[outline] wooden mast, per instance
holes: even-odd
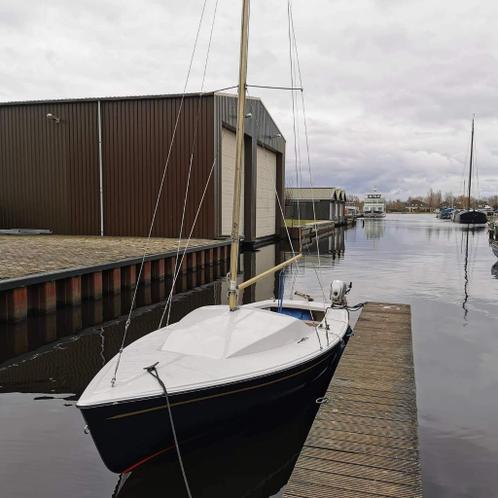
[[[467,208],[469,211],[471,208],[471,192],[472,176],[473,160],[474,138],[474,126],[475,116],[474,114],[472,121],[471,137],[470,158],[469,176],[468,185]]]
[[[244,127],[246,92],[248,41],[249,11],[249,0],[243,0],[241,26],[240,58],[239,67],[238,104],[236,134],[236,152],[234,182],[232,218],[231,246],[228,303],[231,311],[233,311],[237,308],[238,300],[237,281],[239,249],[241,180],[244,151]]]

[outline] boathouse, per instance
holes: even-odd
[[[205,195],[192,236],[209,239],[221,238],[230,235],[235,155],[236,96],[222,93],[99,98],[0,103],[0,229],[24,228],[47,230],[55,234],[127,236],[147,236],[166,159],[170,156],[162,194],[152,235],[156,237],[178,237],[187,183],[189,187],[185,218],[184,235],[190,232],[206,186]],[[260,98],[249,98],[246,106],[242,220],[241,231],[246,241],[259,243],[275,238],[280,232],[281,218],[275,192],[283,199],[285,140]],[[192,157],[192,175],[187,178]],[[176,126],[174,142],[171,137]]]
[[[345,215],[346,193],[343,189],[335,187],[316,187],[312,188],[285,188],[286,217],[292,219],[313,220],[313,202],[315,206],[315,213],[317,220],[333,220],[337,225],[341,225],[345,223]]]

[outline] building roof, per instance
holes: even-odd
[[[346,193],[344,189],[337,187],[324,187],[302,188],[297,188],[294,187],[290,188],[286,188],[286,197],[290,199],[315,201],[326,200],[332,201],[337,200],[342,201],[346,201]]]
[[[178,93],[166,94],[131,95],[119,96],[90,97],[70,98],[29,100],[21,101],[10,101],[0,102],[0,106],[36,105],[37,104],[60,104],[84,102],[111,101],[138,100],[158,99],[179,98],[183,97],[188,98],[197,97],[201,96],[206,97],[217,95],[233,98],[237,98],[237,94],[229,93],[226,91],[237,87],[230,87],[225,89],[203,92]],[[261,101],[260,97],[252,96],[248,96],[247,100],[256,100]]]

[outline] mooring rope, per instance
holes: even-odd
[[[175,425],[170,403],[169,396],[165,383],[162,380],[159,375],[156,368],[159,362],[157,362],[150,366],[144,368],[150,375],[154,377],[159,384],[163,391],[166,401],[170,425],[178,458],[179,463],[185,486],[188,497],[192,498],[192,494],[190,488],[185,470],[178,440],[176,432]]]

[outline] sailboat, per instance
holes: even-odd
[[[242,283],[237,283],[239,252],[239,230],[241,191],[248,42],[249,0],[243,0],[242,11],[236,139],[236,150],[228,301],[228,305],[203,306],[190,313],[177,323],[160,328],[125,347],[99,371],[82,394],[77,404],[104,463],[113,472],[128,472],[145,462],[175,447],[181,464],[179,446],[188,442],[246,414],[256,414],[261,417],[275,409],[299,403],[320,403],[351,332],[345,296],[347,289],[343,281],[333,281],[329,302],[289,299],[261,301],[239,306],[238,295],[240,291],[298,261],[303,255],[298,254],[286,261]]]
[[[471,208],[471,192],[472,182],[473,162],[474,142],[475,116],[472,120],[470,153],[468,187],[467,192],[466,208],[462,210],[454,211],[452,215],[452,221],[463,224],[472,225],[481,225],[487,223],[487,217],[485,213]]]

